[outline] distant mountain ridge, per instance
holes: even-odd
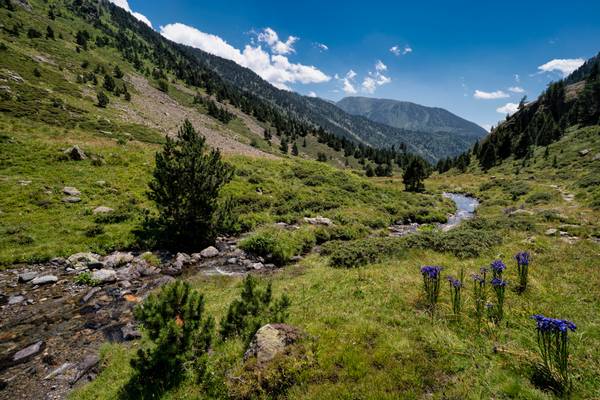
[[[428,107],[410,102],[393,100],[353,96],[344,98],[336,103],[338,107],[350,114],[363,116],[373,121],[397,128],[418,131],[425,133],[444,132],[464,138],[473,138],[473,141],[487,135],[487,131],[478,125],[462,118],[444,109],[436,107]]]

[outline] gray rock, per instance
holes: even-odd
[[[551,236],[555,235],[558,231],[558,230],[554,228],[550,228],[545,231],[545,235],[550,236]]]
[[[31,272],[25,272],[18,275],[18,281],[22,283],[28,282],[34,279],[38,274],[39,273],[35,272],[29,271]]]
[[[112,208],[104,206],[98,206],[92,211],[94,215],[95,214],[103,214],[110,213],[114,211]]]
[[[95,287],[91,289],[82,297],[81,302],[83,304],[87,303],[93,296],[101,290],[101,288],[99,287]]]
[[[92,274],[92,279],[101,283],[106,283],[115,282],[117,279],[117,274],[115,270],[109,269],[101,269],[94,271]]]
[[[25,361],[42,351],[45,345],[43,341],[39,341],[21,350],[14,354],[12,360],[16,363],[24,362]]]
[[[209,258],[216,257],[219,253],[219,251],[213,246],[209,246],[200,252],[201,256],[205,258]]]
[[[305,216],[304,221],[312,225],[320,225],[329,226],[333,225],[332,221],[328,218],[327,218],[319,216],[312,218],[306,217]]]
[[[108,268],[116,268],[127,264],[133,261],[135,257],[131,253],[127,252],[115,252],[104,257],[103,261],[104,265]]]
[[[41,285],[53,283],[56,283],[58,280],[57,276],[53,275],[46,275],[42,276],[39,276],[30,281],[34,285]]]
[[[264,264],[260,262],[256,262],[258,263],[253,263],[251,264],[251,268],[255,270],[262,270],[264,268]]]
[[[89,252],[83,252],[79,253],[76,253],[67,258],[67,263],[73,268],[81,270],[82,269],[91,268],[90,266],[98,268],[101,268],[103,264],[100,261],[100,256],[97,254]]]
[[[590,153],[591,151],[592,150],[588,148],[586,149],[580,150],[579,153],[580,156],[584,156]]]
[[[70,384],[73,385],[78,381],[98,364],[100,360],[97,355],[87,355],[77,366],[77,371],[74,377],[71,379]]]
[[[191,262],[196,263],[200,261],[201,261],[202,257],[203,256],[199,253],[193,253],[189,256],[191,257]]]
[[[63,193],[70,196],[79,196],[81,193],[77,188],[73,187],[64,187],[63,189]]]
[[[30,180],[19,180],[18,183],[22,186],[27,186],[33,182]]]
[[[592,159],[593,161],[597,161],[600,160],[600,153],[597,153],[597,155],[596,153]]]
[[[62,200],[63,202],[68,203],[76,203],[81,202],[81,198],[80,197],[70,196],[68,197],[64,197]]]
[[[20,295],[17,295],[9,297],[8,301],[8,305],[14,305],[19,304],[25,301],[25,297]]]
[[[62,364],[62,365],[51,372],[42,379],[47,380],[48,380],[60,375],[61,375],[66,371],[73,366],[73,364],[68,362]]]
[[[74,146],[65,150],[64,153],[65,154],[72,160],[78,161],[85,160],[87,157],[85,153],[82,149],[80,149],[78,145],[74,145]]]
[[[302,260],[303,258],[302,256],[298,255],[291,257],[290,260],[292,262],[298,262]]]
[[[237,262],[237,258],[233,257],[228,259],[227,258],[227,263],[230,264],[236,264]]]
[[[121,328],[122,335],[124,340],[128,341],[137,339],[141,338],[141,334],[135,327],[132,323],[127,324]]]
[[[292,345],[301,339],[304,335],[298,328],[285,324],[266,324],[257,331],[244,355],[245,360],[251,357],[256,357],[258,363],[262,364],[271,360],[277,355],[285,351],[286,347]]]

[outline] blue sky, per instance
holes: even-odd
[[[214,1],[170,0],[167,5],[162,1],[137,0],[111,0],[141,18],[145,16],[155,29],[172,40],[191,45],[230,59],[250,68],[275,85],[303,94],[338,100],[350,94],[411,101],[424,105],[441,107],[488,128],[504,117],[525,94],[532,100],[553,80],[558,79],[600,50],[600,1],[510,1],[498,2],[476,1],[359,1]]]

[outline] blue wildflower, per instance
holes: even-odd
[[[440,273],[442,269],[442,267],[436,266],[423,266],[421,269],[421,273],[428,276],[428,277],[433,279],[438,278]]]
[[[495,275],[498,274],[500,275],[506,269],[506,265],[500,260],[496,260],[491,263],[492,272],[493,271]]]
[[[507,284],[507,282],[499,278],[493,278],[491,282],[492,286],[497,287],[505,287]]]
[[[527,252],[518,252],[514,257],[514,258],[517,262],[519,266],[525,266],[529,265],[530,254]]]

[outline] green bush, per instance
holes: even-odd
[[[164,286],[158,294],[151,294],[142,304],[134,309],[134,315],[141,324],[147,337],[151,344],[139,349],[136,357],[130,361],[134,371],[134,375],[124,389],[126,398],[159,398],[160,393],[176,385],[183,380],[186,369],[194,371],[198,378],[202,378],[206,367],[207,354],[213,338],[214,322],[213,318],[206,315],[204,308],[205,304],[203,295],[192,289],[189,284],[181,281],[176,281]]]
[[[253,276],[249,275],[244,279],[243,288],[239,299],[234,300],[230,305],[226,315],[220,324],[220,335],[223,340],[236,336],[241,337],[248,344],[260,326],[270,323],[281,323],[285,322],[288,316],[287,310],[290,305],[290,301],[286,294],[277,300],[273,299],[271,282],[269,282],[265,289],[258,288],[258,282]]]
[[[311,250],[316,243],[316,236],[315,231],[312,227],[304,226],[295,230],[289,230],[279,227],[270,226],[258,230],[249,237],[240,242],[240,248],[253,254],[269,258],[275,263],[279,265],[285,265],[293,256],[302,254]]]
[[[77,275],[74,280],[75,283],[80,285],[93,286],[97,286],[101,283],[92,278],[92,274],[89,272],[84,272]]]
[[[329,264],[334,267],[351,268],[359,267],[367,264],[379,261],[387,257],[400,255],[404,253],[404,248],[399,238],[365,238],[365,239],[346,241],[331,241],[322,246],[322,254],[330,257]]]
[[[532,204],[540,204],[549,202],[553,198],[552,194],[551,194],[547,192],[539,191],[531,194],[527,197],[526,202]]]

